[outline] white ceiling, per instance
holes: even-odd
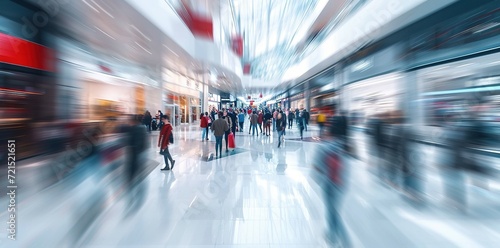
[[[77,0],[62,6],[61,12],[57,17],[57,25],[67,34],[87,46],[91,53],[99,57],[105,57],[110,63],[125,64],[141,67],[159,77],[165,67],[194,80],[202,80],[205,73],[205,78],[210,78],[210,74],[216,75],[217,81],[209,81],[211,86],[225,92],[235,93],[242,90],[234,87],[230,82],[240,80],[237,76],[223,68],[196,61],[160,30],[132,7],[122,0]]]

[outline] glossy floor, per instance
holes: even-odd
[[[318,187],[310,177],[313,155],[317,145],[317,130],[313,127],[307,132],[305,141],[300,141],[296,129],[288,130],[283,148],[278,148],[275,136],[252,136],[245,132],[236,134],[237,150],[227,153],[220,159],[213,159],[214,141],[202,141],[200,129],[192,126],[176,127],[176,144],[170,148],[176,162],[175,167],[172,171],[159,171],[163,164],[156,147],[150,148],[149,156],[160,162],[147,176],[136,193],[118,194],[124,188],[109,178],[89,178],[70,189],[64,184],[59,184],[28,197],[19,203],[18,241],[5,240],[6,233],[2,233],[2,247],[228,247],[305,247],[328,247],[324,240],[325,228],[325,213],[322,198]],[[500,195],[497,189],[486,190],[470,185],[471,196],[469,210],[465,213],[451,210],[443,204],[439,194],[428,194],[426,207],[417,207],[402,198],[399,192],[381,183],[371,172],[372,167],[364,145],[364,136],[360,133],[356,138],[361,160],[350,159],[349,164],[349,185],[341,211],[353,247],[496,247],[500,242]],[[427,192],[439,191],[440,185],[439,176],[433,172],[425,178]],[[158,133],[152,133],[151,138],[152,145],[156,143]],[[136,203],[136,207],[130,207],[131,202]]]

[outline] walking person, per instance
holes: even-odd
[[[143,123],[147,128],[148,133],[151,133],[151,129],[152,117],[151,113],[148,111],[146,111],[143,118]]]
[[[233,124],[232,119],[228,114],[228,112],[227,111],[223,109],[223,119],[228,123],[229,129],[225,131],[225,135],[224,136],[226,148],[226,153],[230,152],[229,151],[228,146],[228,141],[229,135],[231,132]]]
[[[276,131],[276,121],[278,113],[278,110],[273,109],[273,116],[272,120],[273,124],[273,132]]]
[[[162,130],[162,128],[164,125],[162,121],[162,118],[164,115],[161,110],[158,110],[158,111],[156,115],[157,120],[159,121],[158,125],[158,129],[161,130]]]
[[[209,119],[207,111],[204,115],[202,112],[202,115],[200,119],[200,128],[202,128],[202,141],[206,139],[207,141],[208,139],[208,121]]]
[[[223,112],[219,112],[218,115],[219,118],[212,123],[211,128],[211,129],[214,133],[214,135],[216,139],[216,146],[215,144],[216,152],[216,158],[221,156],[222,154],[222,139],[225,133],[225,132],[229,130],[229,126],[227,122],[223,117]]]
[[[236,130],[238,121],[238,117],[237,116],[231,107],[230,109],[229,107],[228,116],[230,117],[231,121],[231,131],[235,137],[236,134]]]
[[[244,126],[245,117],[245,113],[243,111],[238,114],[239,130],[241,132],[243,132]]]
[[[310,116],[308,111],[305,108],[302,112],[303,124],[305,131],[308,131],[307,126],[308,128],[309,120]]]
[[[258,111],[258,121],[257,121],[259,129],[260,129],[260,132],[263,136],[264,134],[262,126],[263,126],[264,115],[262,110]]]
[[[283,136],[286,129],[286,117],[283,116],[283,113],[278,113],[276,121],[276,129],[278,133],[278,148],[280,148]]]
[[[327,227],[325,235],[329,247],[352,247],[347,230],[342,220],[341,213],[341,205],[343,197],[346,192],[346,182],[347,170],[344,146],[342,142],[336,138],[334,133],[342,130],[331,130],[331,132],[325,132],[324,138],[328,142],[323,142],[315,151],[314,159],[312,163],[314,168],[312,176],[323,191],[323,201],[325,205]]]
[[[295,111],[295,116],[297,124],[298,124],[298,118],[300,114],[300,112],[298,108],[296,108]]]
[[[288,119],[288,129],[291,129],[293,126],[293,122],[295,118],[295,115],[292,109],[289,110]]]
[[[250,124],[252,129],[252,136],[257,135],[257,138],[259,135],[257,134],[259,134],[257,129],[258,121],[258,116],[255,110],[252,113],[250,120]]]
[[[266,114],[264,116],[265,130],[266,136],[270,136],[271,132],[271,128],[270,127],[272,123],[272,114],[268,111],[270,110],[266,110]]]
[[[167,115],[162,115],[161,120],[163,124],[164,124],[162,128],[159,136],[158,145],[161,149],[160,154],[164,155],[165,166],[162,170],[169,170],[174,168],[175,162],[172,157],[169,151],[168,146],[170,143],[170,136],[173,135],[172,131],[173,129],[171,124],[169,121],[169,116]],[[171,166],[170,167],[168,163],[170,161]]]
[[[321,137],[324,130],[324,128],[326,121],[326,115],[324,114],[320,111],[319,110],[317,118],[317,122],[319,127],[319,135],[317,136]]]
[[[304,113],[300,112],[296,119],[297,119],[297,126],[300,132],[300,137],[302,141],[303,139],[303,134],[305,121],[303,120],[304,118],[303,119],[303,114]]]
[[[146,161],[142,161],[144,157],[144,153],[148,147],[148,141],[146,128],[142,124],[144,124],[144,117],[141,123],[141,118],[137,115],[132,115],[129,120],[131,125],[126,130],[127,152],[127,168],[126,168],[128,192],[129,198],[129,205],[128,203],[129,210],[137,210],[140,205],[143,201],[142,200],[143,194],[141,194],[139,188],[140,180],[139,175],[141,170],[141,166]]]

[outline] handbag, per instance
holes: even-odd
[[[173,134],[172,132],[169,137],[169,143],[173,144],[174,143],[174,139]]]

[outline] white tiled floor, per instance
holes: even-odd
[[[253,137],[246,132],[236,134],[237,147],[244,149],[240,153],[215,160],[204,161],[214,149],[214,141],[201,141],[201,133],[198,127],[183,126],[175,128],[176,144],[170,148],[177,162],[173,171],[160,171],[161,164],[147,176],[143,184],[145,189],[141,208],[126,217],[127,198],[120,197],[106,203],[91,227],[79,229],[80,245],[84,247],[219,247],[270,247],[297,248],[326,247],[323,238],[325,231],[323,202],[316,185],[309,176],[315,143],[287,140],[284,147],[278,149],[275,137]],[[349,164],[350,174],[348,191],[344,200],[342,213],[353,247],[496,247],[500,242],[500,203],[497,197],[491,200],[479,199],[491,207],[473,204],[469,215],[449,211],[434,201],[427,208],[417,209],[400,198],[400,194],[384,186],[369,172],[370,165],[353,159]],[[89,181],[73,189],[55,188],[34,195],[20,205],[19,240],[14,243],[2,239],[4,247],[77,247],[69,233],[71,227],[81,227],[82,218],[98,192],[116,192],[116,186]],[[162,162],[156,148],[152,147],[149,156]],[[299,137],[295,129],[287,132],[287,139]],[[429,187],[439,187],[438,182],[429,181]],[[157,134],[152,133],[152,145],[156,142]],[[314,130],[306,133],[306,137],[317,134]]]

